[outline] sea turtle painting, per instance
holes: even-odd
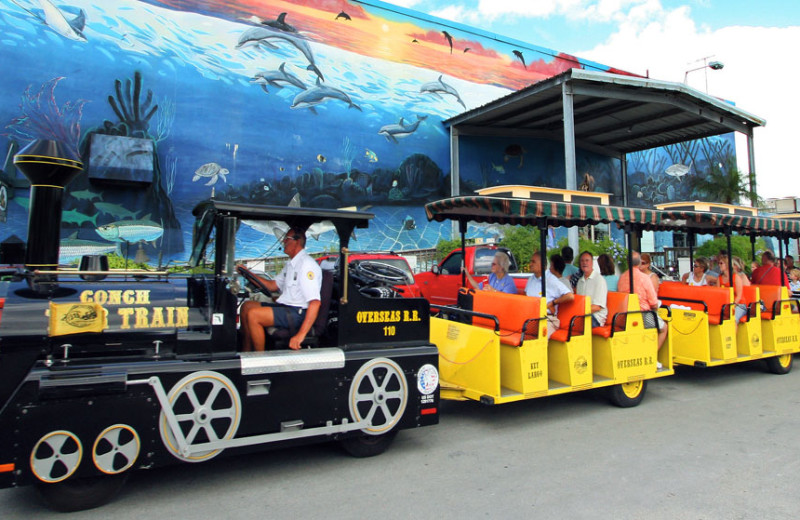
[[[199,167],[195,172],[192,181],[195,182],[202,178],[208,178],[209,180],[204,184],[208,186],[214,185],[220,178],[223,182],[227,182],[225,176],[229,174],[229,170],[220,166],[219,164],[211,162],[213,163],[207,163]]]
[[[522,168],[524,159],[524,155],[526,151],[521,145],[517,144],[510,144],[505,148],[504,153],[504,162],[508,162],[512,157],[518,157],[519,161],[518,168]]]

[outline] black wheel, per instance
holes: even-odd
[[[129,474],[128,472],[116,475],[108,475],[88,478],[70,479],[56,483],[40,483],[36,486],[39,493],[50,508],[63,512],[69,512],[90,509],[103,505],[111,500],[121,489],[125,483]]]
[[[786,354],[768,358],[766,360],[768,369],[771,373],[781,375],[789,373],[792,370],[793,358],[792,354]]]
[[[615,405],[622,408],[635,407],[643,400],[646,390],[647,384],[647,380],[639,380],[620,384],[610,387],[608,393],[610,401]]]
[[[376,436],[372,435],[363,435],[341,440],[340,442],[345,451],[352,456],[360,458],[370,457],[378,455],[384,452],[391,444],[397,432],[393,431],[385,434]]]

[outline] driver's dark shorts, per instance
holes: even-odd
[[[280,328],[289,330],[292,335],[297,332],[305,319],[306,309],[283,305],[278,305],[273,307],[274,326]],[[262,306],[271,306],[268,304],[262,304]]]

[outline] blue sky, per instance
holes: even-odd
[[[606,65],[668,81],[683,82],[687,70],[702,65],[704,57],[724,62],[724,69],[716,71],[705,69],[692,72],[686,77],[688,85],[704,92],[708,83],[708,93],[732,101],[741,108],[767,120],[767,125],[755,132],[755,155],[759,194],[763,197],[800,196],[800,182],[787,190],[785,178],[800,176],[800,163],[793,154],[798,136],[794,122],[800,119],[800,104],[796,100],[800,78],[800,67],[792,66],[800,46],[800,1],[760,0],[389,0],[390,3],[532,44],[571,54]],[[746,141],[741,138],[737,140],[741,171],[746,171]]]

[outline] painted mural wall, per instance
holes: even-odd
[[[6,220],[0,227],[0,241],[27,235],[28,185],[10,161],[14,153],[33,138],[61,139],[87,167],[68,187],[62,219],[61,261],[67,262],[84,254],[136,250],[159,264],[187,259],[192,230],[192,207],[205,198],[268,204],[334,208],[353,206],[376,214],[371,231],[357,235],[353,248],[396,251],[432,247],[451,227],[426,221],[422,204],[449,194],[449,140],[441,121],[572,67],[620,72],[605,66],[421,15],[383,3],[339,0],[164,0],[69,0],[62,4],[44,0],[0,0],[0,146],[6,157],[0,179],[5,188]],[[496,142],[475,160],[476,170],[465,175],[465,191],[491,184],[534,183],[557,186],[563,179],[563,153],[553,142]],[[579,167],[593,172],[597,190],[622,193],[618,162],[581,154]],[[247,228],[237,235],[242,255],[257,258],[278,249],[272,228]],[[322,228],[308,244],[312,252],[335,248],[335,234]]]

